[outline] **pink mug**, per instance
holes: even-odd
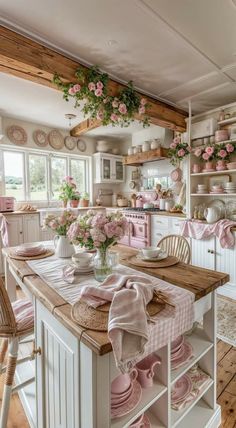
[[[113,396],[125,394],[129,389],[131,385],[131,381],[132,382],[137,379],[138,373],[137,369],[135,368],[134,367],[130,373],[121,374],[114,379],[111,384],[111,393]]]
[[[161,359],[154,353],[152,353],[136,364],[136,367],[138,371],[138,377],[137,379],[142,387],[143,388],[153,387],[153,378],[155,374],[154,370],[155,366],[161,364]]]

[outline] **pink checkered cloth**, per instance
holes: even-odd
[[[190,292],[171,285],[159,284],[157,279],[143,275],[133,274],[122,275],[118,274],[111,274],[99,287],[93,286],[84,287],[81,293],[81,299],[86,301],[90,306],[97,307],[107,302],[111,302],[111,306],[109,314],[108,333],[112,346],[117,367],[123,372],[129,371],[134,364],[145,356],[167,344],[169,340],[173,340],[179,335],[192,327],[193,319],[193,310],[194,294]],[[170,302],[174,304],[175,308],[168,306],[154,318],[150,319],[146,312],[146,306],[148,302],[152,300],[154,289],[163,291],[167,296]]]
[[[211,236],[216,235],[219,239],[222,248],[232,248],[235,244],[235,240],[234,235],[231,231],[231,228],[236,226],[236,222],[227,219],[223,219],[211,224],[207,224],[200,222],[196,220],[185,220],[182,225],[181,232],[182,236],[189,237],[196,239],[206,239]]]

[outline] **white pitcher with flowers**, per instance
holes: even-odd
[[[60,258],[68,258],[72,256],[75,252],[74,247],[67,235],[67,232],[72,223],[76,221],[77,217],[72,212],[68,210],[69,211],[63,211],[60,216],[56,216],[51,214],[46,217],[44,221],[44,228],[48,228],[57,233],[54,238],[55,255]]]

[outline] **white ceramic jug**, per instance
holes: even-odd
[[[75,252],[73,244],[71,244],[69,238],[65,236],[57,235],[54,238],[55,255],[60,258],[68,258],[72,256]]]
[[[209,207],[204,210],[204,215],[208,223],[213,223],[217,222],[220,218],[220,210],[216,207]]]

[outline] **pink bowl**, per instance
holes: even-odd
[[[136,379],[138,374],[136,369],[134,367],[133,369],[130,373],[122,374],[118,376],[112,381],[111,386],[111,394],[113,395],[118,394],[119,396],[127,392],[131,385],[131,380],[135,380]]]
[[[228,140],[229,136],[229,134],[227,130],[217,130],[215,133],[215,142],[220,142],[226,140]]]

